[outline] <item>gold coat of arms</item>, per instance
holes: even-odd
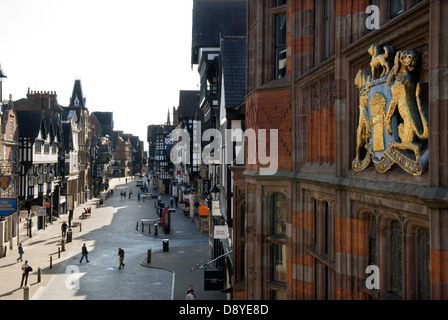
[[[355,171],[365,170],[372,162],[377,171],[384,173],[390,169],[395,163],[405,171],[414,175],[420,175],[427,169],[428,159],[428,143],[427,104],[428,96],[427,83],[417,82],[418,55],[414,50],[408,51],[396,51],[390,46],[381,47],[375,44],[370,47],[368,51],[371,56],[370,69],[359,70],[355,78],[355,85],[359,90],[359,109],[360,113],[357,134],[356,157],[351,164]]]

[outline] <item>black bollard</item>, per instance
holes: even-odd
[[[151,263],[151,249],[148,249],[147,254],[147,263]]]

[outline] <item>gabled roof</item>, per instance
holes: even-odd
[[[3,71],[1,67],[1,64],[0,67],[0,78],[6,78],[7,77]]]
[[[113,125],[113,112],[102,112],[96,111],[91,113],[94,115],[102,125]]]
[[[107,135],[112,136],[113,132],[114,125],[113,118],[113,112],[96,112],[96,111],[91,113],[97,118],[97,119],[101,125],[103,134],[104,135],[109,134]]]
[[[63,138],[64,146],[65,151],[68,152],[72,150],[73,149],[73,145],[72,128],[70,123],[66,122],[64,123],[62,123],[62,134]]]
[[[75,80],[71,98],[70,99],[70,103],[69,108],[73,107],[85,109],[86,107],[86,103],[84,94],[82,89],[81,80]],[[79,103],[78,107],[75,103],[76,99]]]
[[[52,139],[58,138],[58,139],[60,143],[62,139],[59,125],[61,124],[60,119],[58,115],[56,114],[52,114],[44,113],[44,120],[46,128],[46,132],[52,137]]]
[[[224,84],[225,106],[227,108],[237,108],[244,100],[246,92],[246,37],[222,37],[220,46],[221,50],[222,73]]]
[[[62,121],[69,121],[73,119],[74,119],[74,122],[76,122],[78,121],[77,114],[75,110],[63,109],[65,110],[61,112],[61,115]]]
[[[94,125],[96,125],[100,126],[101,124],[98,119],[95,115],[94,113],[91,113],[89,116],[90,121],[94,123]]]
[[[43,129],[46,135],[45,125],[43,119],[43,112],[41,111],[17,110],[16,111],[17,119],[19,131],[19,136],[23,137],[27,137],[36,138],[39,134],[39,130]]]

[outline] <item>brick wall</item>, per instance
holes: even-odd
[[[269,151],[271,147],[269,143],[269,130],[274,129],[278,129],[278,170],[292,170],[292,122],[291,95],[290,88],[273,90],[258,92],[251,95],[246,102],[246,129],[253,129],[257,131],[264,128],[267,132],[267,145],[266,149]],[[248,170],[259,170],[261,164],[247,164]],[[258,152],[248,146],[247,152]]]
[[[402,298],[415,299],[418,295],[416,248],[416,231],[409,227],[413,224],[430,232],[430,271],[431,299],[448,299],[448,241],[444,231],[447,224],[447,198],[444,192],[448,183],[448,152],[446,147],[448,138],[447,85],[447,56],[448,20],[443,18],[448,12],[447,1],[411,0],[403,1],[404,11],[395,17],[389,17],[389,1],[379,0],[381,27],[379,31],[366,31],[365,20],[369,0],[330,1],[330,14],[333,22],[330,37],[330,56],[326,58],[322,56],[322,21],[316,21],[315,3],[321,6],[324,1],[304,0],[289,0],[287,5],[288,31],[288,64],[287,79],[272,82],[272,24],[269,19],[273,11],[269,1],[250,0],[248,8],[250,18],[248,22],[248,96],[246,102],[246,128],[261,129],[279,128],[279,170],[287,170],[295,179],[284,178],[291,182],[291,211],[287,213],[292,233],[288,235],[286,292],[289,299],[323,299],[322,292],[330,287],[332,299],[376,299],[375,293],[367,292],[362,284],[369,258],[369,219],[362,213],[364,209],[375,215],[378,224],[376,252],[382,275],[380,296],[390,299],[391,253],[390,221],[400,221],[403,243],[403,279]],[[408,175],[396,168],[387,174],[380,174],[373,169],[355,173],[351,168],[355,147],[358,118],[358,91],[353,82],[356,71],[369,65],[370,58],[366,49],[373,43],[395,46],[399,50],[419,49],[419,53],[426,56],[428,66],[421,72],[420,81],[429,82],[431,93],[429,98],[430,154],[428,171],[419,177]],[[258,256],[263,254],[263,227],[257,219],[264,214],[269,214],[263,207],[264,190],[278,182],[257,177],[249,177],[253,190],[247,187],[247,196],[254,195],[247,207],[248,227],[248,247],[253,254],[247,255],[247,297],[265,297],[268,285],[262,281],[269,271]],[[317,200],[323,199],[330,204],[332,249],[326,262],[313,251],[314,218],[304,195],[308,193]],[[330,269],[330,285],[323,280],[321,269],[326,266]],[[247,164],[247,170],[259,170],[260,164]]]

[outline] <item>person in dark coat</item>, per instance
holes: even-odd
[[[119,264],[119,268],[117,269],[120,269],[126,265],[123,263],[124,259],[124,254],[125,254],[123,249],[119,248],[118,248]]]
[[[18,247],[19,258],[18,256],[17,261],[18,263],[19,259],[21,261],[23,261],[22,257],[24,253],[24,252],[21,242]]]
[[[86,246],[85,242],[82,247],[82,256],[80,260],[80,263],[82,263],[82,261],[84,258],[85,257],[86,259],[87,264],[89,262],[88,257],[88,251],[86,247]]]
[[[66,222],[64,221],[62,225],[61,224],[62,237],[64,238],[66,234],[67,228],[68,227]]]

